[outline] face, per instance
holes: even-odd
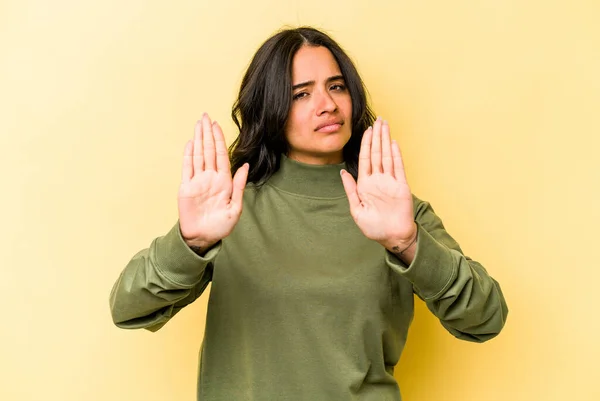
[[[290,149],[288,155],[291,159],[310,164],[331,164],[343,162],[343,147],[350,139],[352,130],[351,123],[352,109],[351,98],[338,65],[331,52],[325,47],[304,46],[298,50],[293,59],[292,73],[293,99],[285,129],[285,133]]]

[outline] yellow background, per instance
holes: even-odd
[[[0,400],[193,400],[195,396],[198,351],[203,333],[207,293],[157,333],[119,330],[111,324],[108,305],[109,290],[130,257],[169,229],[177,217],[176,198],[183,147],[203,110],[222,123],[231,142],[235,134],[229,114],[243,73],[258,45],[282,25],[312,24],[329,32],[352,55],[369,89],[376,113],[388,119],[404,153],[409,182],[415,195],[430,201],[468,255],[481,262],[501,284],[511,310],[504,332],[487,344],[460,342],[445,331],[420,301],[397,376],[406,401],[523,400],[599,401],[599,303],[595,292],[599,284],[600,166],[597,155],[600,143],[600,3],[591,0],[533,1],[368,1],[352,4],[346,0],[258,1],[5,1],[0,2],[0,89],[1,257]]]

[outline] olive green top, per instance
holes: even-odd
[[[414,214],[418,229],[417,251],[409,267],[375,241],[366,238],[353,221],[339,173],[345,164],[319,166],[300,163],[282,156],[280,170],[260,189],[250,183],[245,190],[242,216],[231,234],[200,257],[187,247],[176,224],[171,231],[134,256],[115,284],[109,299],[114,323],[119,327],[157,330],[186,305],[197,299],[212,280],[198,381],[198,401],[254,401],[318,400],[399,401],[402,397],[392,371],[399,360],[413,315],[413,293],[417,294],[451,334],[461,339],[478,342],[494,338],[504,326],[508,310],[499,285],[480,264],[465,256],[456,242],[447,232],[429,204],[414,197]]]

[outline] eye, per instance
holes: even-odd
[[[304,96],[309,94],[305,92],[300,92],[298,93],[293,96],[293,100],[298,100],[304,97],[306,97]]]
[[[329,88],[332,90],[338,91],[342,91],[346,90],[346,86],[345,85],[341,83],[336,83],[338,84],[334,84]]]

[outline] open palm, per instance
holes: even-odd
[[[357,225],[367,238],[383,243],[393,239],[408,242],[414,236],[416,228],[414,221],[412,195],[406,179],[401,155],[397,142],[391,140],[388,123],[378,118],[374,125],[365,131],[361,145],[359,160],[358,182],[345,170],[342,175],[343,184],[350,204],[350,211]]]
[[[180,227],[182,235],[188,244],[204,247],[215,243],[229,235],[238,221],[242,210],[242,197],[248,173],[248,165],[246,164],[240,168],[232,179],[228,154],[223,134],[217,122],[211,123],[210,118],[205,114],[202,119],[196,124],[194,140],[187,143],[185,148],[182,175],[182,181],[179,189],[178,200]]]

